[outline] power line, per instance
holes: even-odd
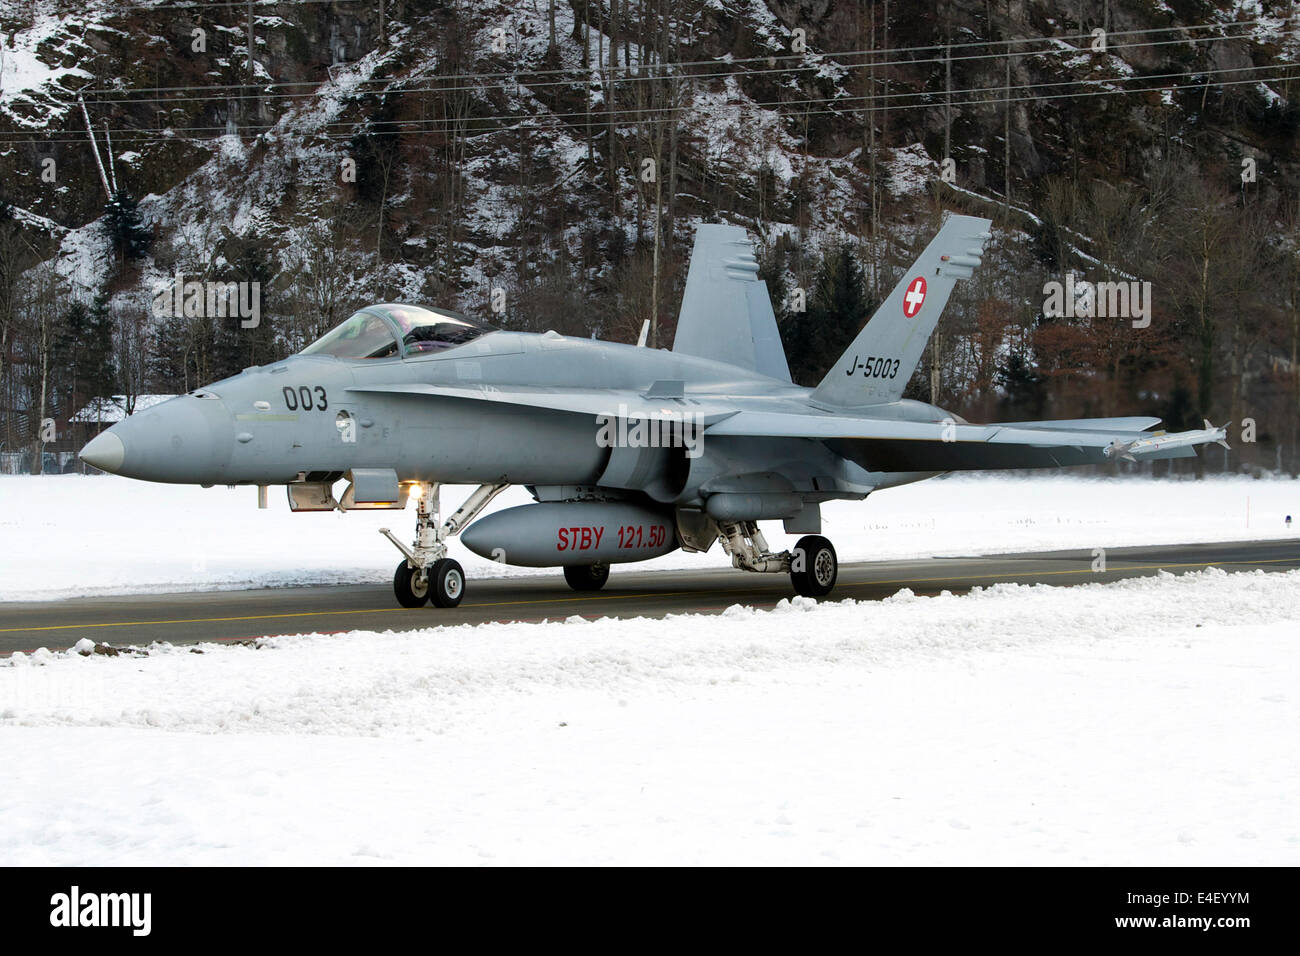
[[[690,105],[665,107],[627,108],[599,111],[532,115],[508,114],[415,120],[393,120],[380,124],[395,133],[433,133],[460,128],[467,136],[515,130],[544,120],[564,125],[558,121],[590,118],[606,124],[611,116],[629,118],[614,125],[673,121],[688,113],[715,113],[730,107]],[[1223,68],[1211,71],[1102,79],[1061,81],[1052,83],[972,88],[956,92],[965,93],[1004,94],[980,99],[972,98],[951,102],[951,107],[1028,102],[1233,86],[1299,80],[1300,74],[1207,82],[1196,82],[1081,92],[1035,94],[1037,89],[1067,85],[1142,82],[1172,78],[1205,76],[1254,70],[1292,68],[1289,63],[1262,67]],[[944,91],[915,91],[854,97],[808,99],[800,101],[769,101],[738,104],[734,110],[771,109],[790,106],[823,104],[828,108],[797,110],[797,115],[836,115],[945,108],[943,103],[897,103],[890,105],[840,105],[866,100],[942,96]],[[189,141],[182,134],[213,133],[201,142],[211,142],[229,129],[225,125],[144,130],[124,128],[111,131],[114,136],[133,143]],[[358,123],[334,121],[301,135],[314,139],[350,140],[360,132]],[[241,127],[240,134],[280,134],[289,139],[295,133],[276,124]],[[83,143],[83,138],[20,139],[0,137],[0,142],[9,145],[29,143]],[[1009,96],[1014,92],[1029,92],[1023,96]],[[348,127],[341,131],[330,127]]]
[[[137,91],[119,90],[114,92],[128,94],[123,98],[95,97],[91,102],[101,105],[183,104],[226,101],[246,98],[264,100],[322,98],[336,92],[342,95],[375,95],[390,93],[403,94],[429,92],[444,93],[483,91],[486,84],[444,85],[457,78],[449,75],[445,77],[419,77],[421,83],[433,81],[431,85],[414,85],[399,78],[361,81],[365,83],[388,83],[388,89],[372,91],[350,91],[328,85],[328,81],[312,82],[313,89],[301,92],[266,92],[277,85],[253,86],[242,84],[219,87],[198,86],[172,89],[191,90],[212,95],[137,98],[129,95]],[[733,77],[746,78],[775,73],[788,73],[797,68],[774,68],[765,70],[735,71],[684,74],[679,78],[694,81],[703,81]],[[953,63],[963,60],[1002,59],[1008,57],[1082,54],[1087,55],[1087,50],[1067,49],[1024,51],[954,58]],[[509,82],[511,87],[523,87],[530,91],[552,87],[570,87],[585,81],[580,77],[534,82],[524,74]],[[672,78],[655,67],[646,67],[636,75],[613,78],[612,86],[625,86],[638,82],[663,82]],[[1210,42],[1224,38],[1212,36],[1208,37],[1109,45],[1108,50],[1157,47],[1165,45]],[[908,65],[945,62],[942,57],[931,60],[900,60],[877,62],[875,66]],[[257,91],[241,95],[234,93],[212,93],[216,89]],[[813,64],[796,70],[821,69],[823,65]],[[137,92],[154,92],[143,89]]]
[[[134,105],[146,103],[172,104],[179,105],[201,102],[229,102],[239,98],[230,96],[163,98],[140,100],[114,100],[96,99],[91,102],[100,105]],[[1191,69],[1175,74],[1133,75],[1046,82],[1037,85],[1051,86],[1071,83],[1120,82],[1135,78],[1153,78],[1159,76],[1191,76],[1210,75],[1223,71],[1215,69]],[[395,85],[388,90],[359,94],[363,95],[437,93],[465,92],[482,88],[477,87],[416,86]],[[325,97],[331,90],[321,90],[312,94],[274,93],[251,97],[263,100],[272,99],[304,99],[308,96]],[[691,80],[723,78],[737,74],[705,74],[689,76]],[[1286,67],[1290,63],[1278,63],[1237,69],[1272,69]],[[918,91],[909,93],[887,94],[891,98],[897,95],[929,95],[931,91]],[[522,83],[523,88],[531,92],[540,85]],[[1003,86],[996,87],[980,86],[977,90],[1007,89]],[[886,98],[881,94],[868,94],[867,98]],[[968,92],[968,90],[951,90],[952,93]],[[339,90],[346,102],[347,92]],[[557,83],[546,83],[539,86],[561,85]],[[797,100],[784,102],[803,102]]]
[[[886,61],[875,60],[854,64],[839,63],[837,58],[856,57],[871,57],[928,51],[939,53],[954,49],[1033,43],[1061,43],[1075,40],[1092,41],[1092,34],[1081,34],[978,41],[956,44],[933,44],[872,50],[866,49],[813,54],[814,62],[805,54],[787,54],[741,58],[669,62],[642,65],[639,69],[676,69],[699,66],[716,68],[720,65],[757,64],[797,60],[804,64],[803,69],[821,69],[828,61],[845,69],[863,66],[914,65],[920,63],[943,62],[943,58],[923,59],[912,58]],[[1266,18],[1251,20],[1113,32],[1107,35],[1108,52],[1113,49],[1242,38],[1213,36],[1198,38],[1189,37],[1160,42],[1119,44],[1111,43],[1109,38],[1256,25],[1265,22]],[[133,92],[172,92],[232,90],[263,91],[281,87],[317,87],[327,81],[275,81],[264,84],[214,84],[210,86],[142,87]],[[476,88],[484,80],[496,79],[513,83],[522,82],[521,74],[536,78],[549,76],[572,77],[576,68],[558,68],[545,70],[515,70],[503,72],[446,74],[443,78],[454,81],[476,81]],[[1047,49],[1011,51],[956,57],[952,61],[1055,54],[1089,54],[1091,49],[1078,47],[1064,49],[1058,46]],[[78,91],[84,95],[102,93],[123,93],[119,87],[85,87]],[[391,78],[363,80],[359,83],[392,83]],[[624,75],[617,82],[644,79],[638,75]],[[579,68],[575,72],[600,71],[602,66]],[[765,72],[782,72],[790,68],[771,68]],[[718,76],[743,75],[729,70]],[[534,79],[529,85],[539,85]]]
[[[115,0],[113,6],[116,10],[128,10],[144,12],[167,12],[190,9],[225,8],[244,10],[251,4],[256,7],[288,7],[330,3],[370,2],[370,0],[180,0],[174,3],[161,2],[157,4],[141,3],[128,0]]]
[[[665,122],[677,115],[692,113],[716,113],[729,107],[689,105],[678,107],[625,108],[579,113],[555,113],[542,116],[506,114],[387,121],[378,125],[381,132],[436,132],[460,128],[473,135],[520,128],[541,119],[558,121],[591,118],[606,124],[610,116],[628,118],[615,125],[624,126],[641,122]],[[951,107],[1108,95],[1253,84],[1300,79],[1300,74],[1204,83],[1168,84],[1091,92],[1073,92],[1041,95],[1031,92],[1048,86],[1113,83],[1121,80],[1067,81],[1061,83],[971,89],[952,92],[1005,94],[991,98],[954,101]],[[797,111],[797,115],[837,115],[875,111],[899,111],[941,108],[941,103],[905,103],[881,106],[851,106],[847,104],[862,100],[925,97],[941,95],[937,90],[870,96],[746,103],[737,105],[738,111],[821,104],[828,108]],[[115,136],[147,142],[184,140],[183,134],[212,134],[211,139],[228,130],[227,125],[146,130],[125,128],[112,131]],[[358,123],[335,121],[310,131],[308,137],[350,140],[360,132]],[[242,134],[281,133],[291,137],[294,131],[282,128],[277,124],[240,128]],[[81,143],[81,136],[55,139],[30,140],[0,139],[7,144],[27,142],[52,143]],[[1147,82],[1157,79],[1191,76],[1184,73],[1122,78],[1122,82]],[[1214,72],[1238,72],[1246,70],[1283,68],[1279,65],[1271,67],[1232,68]],[[1029,91],[1030,95],[1008,97],[1005,93]]]
[[[1061,93],[1038,96],[1010,97],[997,97],[979,100],[967,100],[952,104],[956,106],[1012,103],[1029,101],[1084,98],[1101,96],[1159,92],[1190,89],[1201,90],[1207,86],[1218,87],[1257,84],[1262,81],[1257,78],[1223,81],[1205,84],[1199,83],[1160,85],[1138,89],[1103,90],[1079,93]],[[865,112],[872,107],[850,107],[843,112]],[[1275,78],[1279,80],[1291,80],[1300,79],[1300,73],[1289,76]],[[908,107],[888,106],[881,109],[890,110]],[[940,104],[926,104],[926,108],[934,108]],[[833,113],[834,110],[823,111]]]
[[[1054,99],[1093,94],[1073,93],[1062,96],[1030,96],[1008,99],[1008,93],[1072,86],[1127,83],[1186,77],[1191,79],[1247,70],[1272,70],[1284,68],[1289,64],[1269,64],[1265,66],[1184,71],[1179,73],[1090,78],[945,91],[942,95],[977,93],[1003,93],[998,99],[970,99],[951,104],[956,107],[994,102],[1002,103],[1038,99]],[[888,103],[893,100],[922,99],[940,95],[939,91],[919,90],[883,94],[875,93],[858,96],[824,97],[743,104],[741,108],[787,108],[800,106],[825,105],[828,109],[798,111],[803,115],[814,115],[935,108],[932,103]],[[953,58],[975,60],[1013,56],[1090,55],[1090,50],[1065,46],[1064,41],[1076,39],[1092,40],[1091,33],[1065,36],[976,41],[961,44],[902,47],[868,51],[848,51],[835,56],[877,55],[913,51],[959,49],[1042,42],[1055,43],[1051,49],[1010,51]],[[539,86],[572,85],[572,69],[505,74],[452,74],[422,78],[436,84],[431,86],[409,86],[394,78],[360,81],[364,84],[383,82],[389,84],[389,91],[399,94],[427,92],[455,92],[482,88],[478,86],[449,86],[445,84],[473,78],[508,77],[531,91]],[[454,129],[472,129],[477,136],[500,128],[518,128],[523,117],[516,114],[483,114],[458,118],[437,117],[423,120],[394,120],[376,125],[395,131]],[[124,93],[169,91],[210,93],[216,90],[257,90],[259,98],[302,98],[313,95],[320,99],[335,91],[316,81],[278,83],[148,88],[135,91],[100,89],[104,92]],[[661,121],[660,114],[677,114],[683,110],[705,111],[709,108],[689,104],[685,106],[649,107],[624,107],[548,114],[552,120],[579,120],[608,122],[613,118],[626,117],[618,125]],[[219,134],[227,131],[227,126],[172,126],[156,130],[122,129],[115,131],[120,139],[137,143],[185,140],[185,134]],[[699,80],[803,69],[822,69],[826,63],[808,63],[806,56],[795,54],[788,57],[756,57],[724,63],[728,68],[742,62],[769,63],[777,59],[798,59],[805,65],[737,74],[731,71],[684,75],[686,79]],[[1111,37],[1149,35],[1250,25],[1265,22],[1265,18],[1218,24],[1204,24],[1112,32]],[[97,99],[98,105],[179,104],[232,99],[231,94],[141,99]],[[1167,40],[1152,40],[1129,43],[1109,43],[1108,50],[1216,41],[1221,36],[1183,37]],[[337,139],[354,136],[360,124],[341,120],[325,124],[307,135]],[[614,78],[615,85],[642,80],[663,80],[660,71],[693,64],[681,63],[644,67],[635,74]],[[0,136],[0,144],[80,142],[80,138],[56,138]],[[249,134],[275,133],[292,114],[287,113],[272,124],[242,127],[239,132]],[[312,86],[311,93],[268,93],[270,87]],[[909,65],[943,60],[912,60],[872,61],[870,66]],[[1246,82],[1290,82],[1295,76],[1263,76]],[[565,74],[564,81],[534,82],[532,76]],[[692,61],[696,64],[718,67],[720,60]],[[1148,91],[1124,89],[1111,91],[1107,95]],[[867,101],[869,106],[855,108],[845,104]],[[339,88],[340,97],[348,97],[356,94]],[[347,127],[347,132],[333,132],[330,127]],[[1215,86],[1241,85],[1237,83],[1219,83]]]

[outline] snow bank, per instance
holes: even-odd
[[[1069,588],[1001,585],[964,596],[917,597],[906,591],[880,603],[786,601],[769,613],[736,607],[719,616],[490,625],[272,638],[248,646],[154,647],[141,656],[38,652],[0,664],[0,864],[151,864],[524,863],[1295,864],[1300,858],[1300,829],[1293,809],[1300,768],[1294,759],[1300,574],[1206,572]]]
[[[273,494],[268,511],[257,510],[255,490],[159,485],[115,477],[0,476],[0,601],[279,585],[388,582],[400,556],[376,529],[389,526],[407,538],[413,533],[415,511],[291,514],[281,494]],[[1196,481],[1115,480],[1049,476],[1034,478],[992,476],[939,479],[876,493],[865,502],[833,502],[824,507],[824,532],[833,540],[842,561],[962,554],[1300,536],[1300,523],[1287,530],[1284,515],[1300,516],[1300,482],[1228,478]],[[451,553],[476,577],[557,572],[509,568],[474,556],[454,542]],[[648,564],[656,568],[719,567],[727,563],[717,547],[706,555],[675,553]],[[790,547],[797,538],[784,534],[778,521],[763,524],[773,547]],[[493,510],[531,501],[524,489],[512,488],[494,502]],[[443,500],[446,512],[458,505],[469,489],[447,488]],[[68,573],[69,560],[76,560],[76,574]]]

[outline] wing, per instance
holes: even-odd
[[[701,400],[658,396],[634,390],[590,389],[563,389],[550,387],[498,386],[486,384],[455,385],[411,383],[349,387],[349,392],[446,398],[499,403],[613,418],[680,420],[686,416],[700,416],[706,424],[719,421],[734,412],[734,408]]]
[[[1178,435],[1161,436],[1157,447],[1141,448],[1140,441],[1153,437],[1133,424],[1156,423],[1158,419],[1131,418],[1074,420],[1058,423],[1040,422],[981,425],[901,421],[828,415],[751,412],[741,412],[705,429],[705,438],[728,436],[808,438],[823,441],[837,453],[871,471],[948,471],[1029,468],[1106,463],[1118,454],[1143,460],[1193,456],[1192,445],[1216,439],[1200,432],[1189,433],[1182,444]]]
[[[743,228],[728,225],[704,224],[698,226],[672,351],[732,364],[786,382],[792,381],[765,281],[758,278],[758,265],[752,244]]]
[[[1160,424],[1162,420],[1156,417],[1118,417],[1088,419],[1033,421],[1009,423],[1018,429],[1026,429],[1062,431],[1122,431],[1140,432]]]

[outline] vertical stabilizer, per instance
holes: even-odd
[[[704,223],[698,227],[672,351],[733,364],[789,383],[790,375],[766,284],[758,275],[759,268],[752,243],[742,227]]]
[[[952,214],[863,328],[849,348],[813,392],[810,400],[826,406],[849,407],[898,401],[919,361],[957,280],[970,277],[981,262],[984,244],[989,239],[991,220]]]

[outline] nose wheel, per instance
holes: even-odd
[[[399,604],[407,608],[417,608],[429,603],[436,607],[451,608],[458,606],[463,598],[465,589],[465,577],[461,565],[453,559],[442,559],[435,562],[426,573],[411,567],[404,561],[397,566],[394,577],[394,592]]]
[[[396,568],[393,584],[396,599],[401,606],[408,608],[418,608],[429,602],[429,578],[417,568],[411,568],[404,559]]]
[[[447,557],[447,539],[457,534],[482,511],[485,506],[508,485],[502,484],[481,485],[458,510],[444,521],[440,521],[438,503],[439,485],[428,485],[417,498],[417,524],[415,541],[409,547],[386,528],[380,530],[405,556],[394,573],[394,592],[399,605],[414,609],[430,602],[434,607],[449,608],[458,606],[463,599],[465,588],[464,570],[457,561]]]
[[[461,566],[456,560],[446,558],[436,562],[429,573],[430,600],[433,605],[442,608],[453,608],[460,604],[464,594],[465,586],[464,574]]]

